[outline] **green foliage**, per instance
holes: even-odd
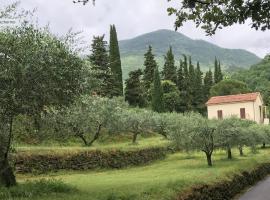
[[[176,84],[169,80],[165,80],[163,81],[162,82],[163,95],[164,103],[164,108],[166,112],[170,112],[177,111],[180,103],[180,93],[176,85]]]
[[[99,80],[100,80],[101,83],[99,88],[95,88],[97,89],[96,91],[98,95],[110,97],[117,96],[118,93],[119,95],[119,88],[115,87],[116,80],[110,67],[110,60],[107,50],[107,42],[103,40],[105,36],[104,35],[102,36],[94,36],[91,47],[91,53],[88,57],[89,60],[91,64],[94,71],[96,71],[95,78]]]
[[[145,89],[147,93],[150,93],[151,85],[153,82],[154,78],[154,74],[156,67],[157,69],[157,64],[155,60],[155,58],[152,52],[152,48],[153,47],[149,46],[148,50],[144,55],[145,60],[144,61],[144,66],[145,68],[143,74],[143,80]]]
[[[116,30],[115,25],[111,25],[110,30],[110,37],[109,56],[109,60],[111,72],[115,82],[114,83],[115,90],[118,90],[115,95],[118,96],[123,96],[123,85],[122,70],[121,65],[120,52],[118,43],[117,34]]]
[[[251,27],[257,30],[260,29],[263,31],[270,29],[268,20],[269,18],[270,8],[268,0],[256,1],[257,0],[247,1],[225,0],[221,2],[217,1],[210,1],[188,0],[183,0],[179,3],[179,7],[172,7],[168,8],[168,15],[176,15],[175,27],[177,28],[182,27],[185,22],[189,21],[193,21],[197,27],[201,27],[209,35],[215,34],[216,30],[219,29],[236,24],[244,24],[249,18],[251,21]]]
[[[154,78],[152,92],[152,110],[160,113],[164,111],[164,98],[163,89],[161,83],[160,76],[158,68],[155,69]]]
[[[0,186],[0,198],[3,199],[11,199],[20,198],[18,199],[27,198],[34,198],[36,199],[42,197],[40,196],[45,196],[55,194],[70,194],[78,191],[75,188],[66,184],[61,181],[53,179],[39,179],[41,180],[33,181],[29,181],[25,183],[21,183],[14,187],[8,189],[6,188],[1,188]]]
[[[174,83],[178,82],[177,81],[177,74],[175,64],[174,56],[172,51],[172,47],[170,45],[170,48],[167,53],[165,57],[164,58],[165,62],[164,67],[162,73],[164,81],[165,80],[169,80],[173,82]]]
[[[146,102],[145,94],[143,84],[141,80],[142,72],[140,69],[138,70],[136,70],[129,73],[129,77],[125,82],[126,86],[125,91],[125,100],[132,106],[137,106],[141,107],[145,106]]]
[[[248,70],[242,70],[232,75],[232,78],[241,81],[245,82],[251,90],[261,92],[264,99],[265,104],[269,106],[270,98],[270,89],[269,91],[270,85],[270,76],[269,78],[270,70],[270,60],[268,56],[266,56],[261,62],[253,66]]]
[[[204,82],[204,90],[205,102],[209,99],[210,95],[210,90],[214,83],[213,82],[213,75],[211,70],[209,69],[210,70],[205,73]]]
[[[15,156],[15,161],[18,163],[16,167],[18,173],[45,173],[62,170],[77,170],[110,169],[118,169],[125,168],[131,166],[135,166],[144,165],[151,162],[158,160],[164,159],[168,152],[166,147],[147,147],[143,149],[129,150],[124,151],[115,149],[109,150],[85,150],[77,152],[67,153],[42,153],[44,154],[36,153],[21,153]]]
[[[46,132],[49,129],[53,128],[53,134],[60,134],[64,133],[68,135],[78,137],[83,141],[85,146],[91,146],[100,136],[101,131],[103,128],[110,132],[114,132],[118,115],[121,110],[127,108],[127,106],[122,99],[114,98],[112,99],[88,96],[84,96],[79,99],[71,106],[65,109],[59,111],[53,109],[47,112],[47,114],[43,116],[42,120],[44,121],[43,124],[42,131]]]
[[[221,96],[228,95],[239,94],[251,92],[251,91],[248,87],[244,82],[231,79],[225,79],[212,87],[210,91],[210,95],[213,96]]]
[[[214,83],[216,84],[223,80],[223,75],[221,69],[220,61],[217,60],[217,58],[215,58],[214,71]]]

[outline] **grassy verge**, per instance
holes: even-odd
[[[144,138],[142,137],[138,138],[138,142],[135,146],[129,141],[124,141],[116,143],[94,143],[93,146],[89,147],[81,146],[83,145],[76,143],[72,145],[74,146],[46,145],[41,146],[29,145],[15,145],[14,147],[18,153],[36,153],[40,154],[57,153],[76,153],[81,151],[90,150],[110,150],[115,149],[124,151],[148,148],[165,146],[169,144],[169,141],[160,136],[154,136],[156,137]]]
[[[58,200],[62,199],[71,200],[157,200],[167,200],[171,199],[188,188],[203,183],[213,183],[231,178],[233,174],[237,173],[243,170],[250,170],[260,163],[266,162],[270,162],[270,149],[265,149],[256,154],[247,153],[245,157],[236,156],[233,160],[227,160],[225,152],[215,152],[214,157],[214,166],[211,168],[207,167],[204,155],[200,153],[189,155],[182,153],[171,155],[166,159],[162,161],[158,161],[151,165],[142,167],[131,168],[120,170],[92,171],[76,172],[64,172],[53,174],[49,174],[45,176],[34,177],[30,175],[26,176],[19,175],[19,180],[23,182],[30,179],[51,178],[62,179],[67,185],[74,186],[79,190],[75,194],[64,194],[50,195],[39,198],[41,200]],[[238,155],[238,151],[233,151],[234,155]]]

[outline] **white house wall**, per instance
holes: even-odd
[[[228,118],[234,116],[236,116],[240,118],[240,108],[245,108],[246,115],[246,119],[256,121],[256,119],[254,113],[254,108],[253,106],[254,102],[236,102],[238,103],[222,104],[208,105],[208,118],[211,119],[216,119],[218,118],[217,114],[218,110],[222,110],[223,118]]]

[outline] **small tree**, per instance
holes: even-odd
[[[123,110],[120,118],[118,119],[121,124],[122,131],[129,132],[130,132],[133,134],[132,143],[135,144],[136,144],[138,135],[143,133],[150,132],[151,130],[151,120],[153,113],[150,111],[143,109],[136,108],[134,109],[127,109]]]
[[[180,93],[176,85],[176,84],[169,80],[166,80],[162,81],[162,87],[164,94],[163,92],[164,103],[164,107],[165,111],[170,112],[176,111],[178,109],[180,102]]]
[[[246,83],[239,81],[230,79],[226,79],[224,80],[223,80],[218,83],[211,88],[210,93],[211,96],[217,96],[230,95],[237,94],[246,93],[251,91],[248,87]]]
[[[210,121],[204,118],[198,114],[190,113],[181,117],[181,114],[168,128],[168,130],[172,139],[175,143],[177,147],[183,150],[189,151],[194,150],[198,150],[204,152],[206,156],[208,166],[212,166],[212,154],[214,150],[216,143],[216,125],[214,121]]]
[[[248,137],[246,137],[243,133],[241,128],[243,127],[248,128],[248,124],[252,123],[246,120],[245,121],[235,117],[231,117],[233,118],[228,118],[221,121],[219,121],[217,128],[217,140],[218,146],[227,150],[227,153],[228,159],[232,159],[232,153],[231,149],[234,147],[238,147],[241,155],[243,154],[243,145],[247,144],[247,141]]]
[[[145,95],[144,97],[143,85],[141,80],[142,72],[139,68],[138,70],[132,71],[129,73],[129,77],[126,81],[125,96],[125,100],[132,106],[137,106],[141,107],[145,106],[146,102]]]
[[[121,109],[127,108],[127,106],[122,99],[116,98],[111,99],[98,97],[84,96],[79,99],[73,105],[66,109],[59,112],[55,112],[52,114],[56,114],[56,120],[50,125],[54,126],[58,126],[57,129],[76,137],[81,139],[85,146],[91,146],[95,141],[99,139],[100,135],[102,129],[110,130],[114,130],[115,125],[114,122],[117,121],[118,116],[118,112],[121,112]],[[55,117],[53,116],[47,116],[48,117]]]

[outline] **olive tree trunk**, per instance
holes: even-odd
[[[205,152],[207,158],[207,162],[208,166],[210,166],[211,168],[212,164],[212,153],[209,153]]]
[[[7,138],[6,139],[2,138],[2,142],[0,145],[1,145],[0,150],[0,185],[7,187],[10,187],[16,185],[16,178],[14,174],[13,170],[9,163],[8,158],[9,160],[9,154],[11,146],[12,140],[12,133],[13,119],[11,116],[9,123],[9,129],[8,134],[3,133],[3,137]],[[3,141],[4,139],[6,142]]]
[[[228,148],[227,151],[228,159],[232,159],[232,155],[231,148]]]

